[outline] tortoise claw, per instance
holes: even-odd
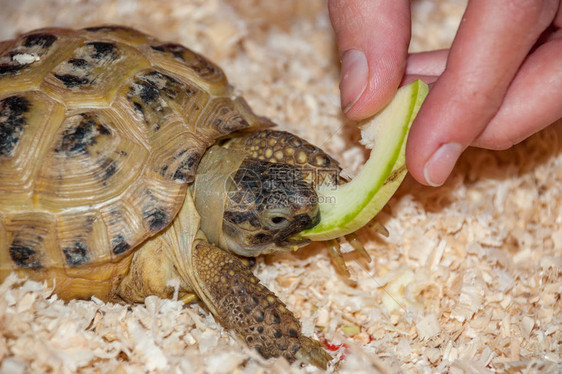
[[[328,241],[329,251],[337,271],[347,278],[350,278],[350,273],[344,259],[342,254],[340,245],[337,239],[332,240]],[[352,233],[344,236],[345,239],[363,259],[369,263],[373,260],[366,250],[362,243],[355,233]]]
[[[389,236],[389,232],[387,228],[380,222],[376,220],[371,220],[367,225],[372,231],[384,237],[388,238]]]
[[[322,369],[326,370],[329,362],[333,359],[329,353],[325,351],[321,343],[313,339],[303,336],[302,336],[300,340],[301,347],[295,354],[295,358],[307,364],[310,364]]]
[[[329,252],[333,261],[337,271],[339,272],[347,278],[350,278],[350,273],[348,269],[342,254],[340,245],[337,239],[333,239],[328,241],[329,248]]]
[[[368,253],[362,243],[354,232],[350,234],[346,235],[345,238],[359,255],[363,257],[369,264],[372,260],[371,256]]]

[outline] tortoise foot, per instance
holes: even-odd
[[[321,368],[326,368],[331,356],[325,351],[320,343],[303,335],[300,323],[277,296],[260,283],[250,270],[240,259],[228,252],[204,242],[199,242],[194,247],[192,259],[196,281],[196,288],[200,297],[215,316],[225,327],[234,330],[250,347],[255,348],[264,358],[277,357],[285,357],[288,361],[292,362],[298,359]]]
[[[321,343],[316,340],[303,336],[300,340],[301,348],[295,353],[295,357],[302,362],[310,364],[323,369],[327,368],[329,362],[333,359],[331,355],[326,352]]]

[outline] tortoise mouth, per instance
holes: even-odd
[[[287,242],[292,237],[302,231],[312,228],[317,225],[320,221],[320,212],[318,208],[312,214],[312,215],[305,213],[300,214],[295,216],[292,221],[292,224],[284,230],[280,232],[277,236],[280,240],[276,240],[279,245]]]
[[[308,239],[298,237],[297,234],[303,231],[311,228],[317,225],[320,221],[320,213],[318,208],[312,215],[305,213],[297,215],[293,218],[292,225],[277,234],[273,244],[268,245],[270,248],[262,251],[263,254],[281,252],[293,251],[304,246],[308,245],[311,241]]]
[[[307,245],[311,242],[309,239],[294,237],[292,237],[287,239],[280,242],[276,243],[280,249],[284,247],[285,251],[296,250]]]
[[[268,254],[293,251],[310,243],[310,239],[301,238],[295,235],[302,231],[317,224],[319,220],[318,215],[311,217],[307,215],[309,218],[299,218],[304,224],[299,227],[290,227],[283,231],[278,232],[274,234],[265,230],[245,231],[240,229],[234,224],[228,221],[224,221],[223,225],[223,229],[226,247],[238,255],[251,257]]]
[[[320,222],[321,218],[319,208],[316,212],[312,217],[307,214],[302,214],[303,218],[300,218],[302,221],[302,227],[299,229],[291,230],[287,233],[285,233],[285,239],[278,242],[277,245],[283,248],[287,248],[290,250],[297,250],[297,249],[307,245],[311,242],[309,239],[302,238],[297,236],[297,234],[303,231],[311,228],[315,226]],[[299,219],[297,215],[296,219]]]
[[[299,250],[298,249],[307,245],[311,242],[309,239],[295,237],[292,237],[281,240],[258,247],[253,248],[252,251],[261,255],[264,255],[276,253],[282,253]]]

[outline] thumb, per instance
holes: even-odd
[[[329,6],[330,18],[335,31],[341,60],[341,72],[340,85],[342,109],[348,118],[356,120],[365,118],[375,113],[390,101],[394,95],[403,77],[405,69],[409,42],[411,33],[410,28],[410,2],[406,0],[329,0]]]

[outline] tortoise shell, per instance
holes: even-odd
[[[69,275],[88,267],[104,265],[105,278],[98,273],[91,277],[108,279],[121,272],[112,266],[131,253],[138,244],[168,226],[180,209],[199,162],[206,149],[218,139],[238,130],[264,126],[265,119],[254,115],[242,99],[234,95],[221,69],[200,55],[178,44],[164,43],[133,29],[113,25],[79,30],[52,28],[33,31],[0,45],[0,279],[12,271],[27,272],[55,271]]]

